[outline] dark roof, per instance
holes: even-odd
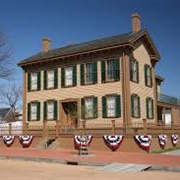
[[[162,76],[158,75],[155,76],[156,80],[157,80],[161,82],[163,82],[165,80]]]
[[[144,32],[145,32],[145,30],[141,30],[141,31],[135,33],[131,32],[123,34],[113,36],[100,39],[98,39],[90,41],[77,44],[75,44],[59,48],[51,50],[50,50],[47,52],[39,52],[39,53],[28,58],[22,61],[18,64],[20,66],[27,63],[28,62],[33,62],[33,61],[46,59],[54,57],[59,57],[72,54],[93,50],[97,49],[104,48],[112,46],[119,45],[127,43],[131,43],[129,42],[136,38]]]

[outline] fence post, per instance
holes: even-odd
[[[46,137],[47,135],[47,121],[45,119],[43,122],[43,137]]]
[[[143,121],[143,131],[146,136],[147,133],[147,119],[144,118]]]
[[[60,137],[59,136],[59,121],[56,121],[56,138]]]
[[[82,122],[82,135],[84,135],[85,134],[86,122],[84,119]]]
[[[12,125],[13,124],[9,123],[9,135],[11,135],[12,131]]]
[[[115,120],[111,120],[112,124],[112,134],[115,135]]]
[[[26,135],[28,134],[29,124],[30,123],[26,123],[25,131]]]

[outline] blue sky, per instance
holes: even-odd
[[[156,67],[156,73],[162,76],[166,79],[162,86],[163,93],[175,96],[180,97],[180,60],[179,56],[180,48],[179,41],[180,43],[180,0],[99,0],[0,0],[0,31],[6,34],[8,40],[8,44],[12,47],[13,51],[12,57],[15,64],[20,61],[40,51],[41,51],[41,39],[44,37],[49,37],[52,41],[52,48],[56,48],[74,43],[77,43],[104,37],[124,33],[131,31],[131,14],[134,12],[138,12],[142,18],[142,28],[147,28],[161,56],[161,60]],[[21,83],[22,75],[22,70],[16,66],[17,72],[15,80]],[[5,81],[0,80],[2,84]]]

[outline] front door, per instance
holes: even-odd
[[[78,116],[77,105],[77,101],[72,101],[68,102],[62,102],[62,106],[65,120],[65,124],[69,126],[72,126],[77,127],[78,123]]]

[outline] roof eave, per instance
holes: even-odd
[[[17,65],[21,67],[29,65],[36,64],[41,62],[45,62],[51,60],[62,59],[70,57],[75,56],[86,54],[94,52],[102,51],[104,50],[118,48],[125,47],[129,47],[134,49],[135,48],[134,44],[130,43],[132,42],[126,42],[128,43],[118,44],[111,46],[100,48],[88,50],[74,53],[70,53],[62,55],[59,55],[51,57],[46,58],[42,58],[35,60],[24,61],[24,62],[22,61],[17,64]]]

